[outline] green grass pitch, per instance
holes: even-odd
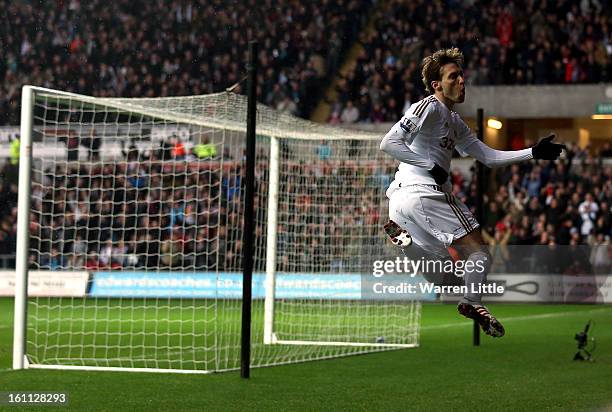
[[[252,370],[250,380],[242,380],[237,372],[203,375],[31,370],[11,371],[13,299],[1,298],[0,303],[0,391],[62,391],[70,393],[70,409],[77,410],[317,410],[489,410],[493,409],[510,410],[605,410],[612,407],[612,306],[498,304],[489,306],[506,327],[507,335],[501,339],[493,339],[483,335],[481,347],[471,346],[472,323],[460,318],[453,305],[425,304],[422,315],[421,347],[417,348]],[[594,321],[593,334],[596,338],[595,363],[572,362],[577,343],[572,339],[590,318]],[[5,406],[3,410],[27,410],[22,407],[17,409]],[[62,328],[75,327],[67,322]]]

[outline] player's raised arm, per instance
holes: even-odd
[[[500,167],[532,159],[537,159],[556,160],[560,155],[562,150],[565,149],[565,145],[550,142],[556,136],[553,134],[541,139],[537,144],[530,148],[513,151],[506,151],[494,149],[477,139],[470,131],[471,137],[463,144],[457,145],[458,151],[463,155],[470,155],[488,167]]]

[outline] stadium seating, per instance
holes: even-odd
[[[260,43],[258,95],[261,101],[275,108],[279,106],[306,118],[319,97],[319,92],[329,73],[334,73],[342,59],[344,51],[354,42],[367,17],[372,1],[343,0],[331,2],[320,0],[303,3],[295,1],[231,2],[225,0],[184,2],[140,1],[122,0],[110,2],[99,0],[83,2],[74,1],[37,3],[35,7],[29,3],[0,0],[0,15],[8,24],[0,28],[0,124],[19,124],[19,102],[21,85],[29,84],[96,96],[137,97],[194,95],[222,91],[243,79],[249,39],[258,39]]]
[[[516,1],[504,2],[472,1],[450,1],[447,6],[423,0],[411,1],[392,0],[383,3],[375,13],[375,30],[360,35],[363,51],[345,77],[337,83],[338,99],[333,104],[330,122],[337,122],[349,101],[359,109],[358,122],[382,122],[395,121],[411,104],[425,97],[419,65],[423,57],[441,48],[458,47],[464,52],[466,84],[471,85],[575,84],[610,81],[612,74],[612,46],[609,39],[609,22],[602,11],[602,3],[598,1]]]

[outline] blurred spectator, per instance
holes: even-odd
[[[540,174],[539,176],[538,170],[534,168],[534,169],[529,175],[524,177],[523,180],[522,186],[526,191],[529,196],[533,198],[537,198],[542,184]]]
[[[318,155],[320,160],[323,161],[327,160],[331,157],[332,153],[332,149],[328,142],[324,140],[322,140],[318,147],[317,145],[316,152],[317,156]]]
[[[593,196],[591,193],[587,193],[584,201],[580,204],[578,209],[582,222],[581,231],[581,235],[588,236],[591,232],[594,227],[594,222],[597,216],[597,212],[600,210],[598,204],[593,201]]]
[[[67,136],[62,136],[59,140],[65,142],[67,150],[67,161],[79,161],[79,137],[73,131],[69,131]]]
[[[199,159],[212,159],[217,157],[217,149],[215,144],[209,141],[208,137],[204,137],[201,143],[196,144],[192,149],[195,156]]]
[[[491,255],[493,258],[493,264],[492,271],[496,273],[504,273],[509,269],[510,261],[510,254],[508,247],[509,242],[513,232],[503,224],[500,224],[495,227],[493,236],[488,231],[483,229],[482,234],[484,240],[489,247]]]
[[[100,159],[101,138],[97,136],[94,128],[92,128],[89,133],[88,137],[81,137],[81,143],[88,151],[88,161],[99,161]]]
[[[354,106],[352,101],[350,100],[349,100],[346,105],[346,106],[342,111],[340,118],[343,124],[344,123],[348,123],[346,124],[355,123],[359,118],[359,112],[358,108]]]
[[[170,138],[171,152],[171,158],[175,160],[184,160],[187,153],[185,148],[185,144],[182,141],[178,136],[175,135]]]
[[[591,247],[590,262],[593,267],[593,274],[609,275],[612,270],[612,257],[610,251],[610,236],[599,233],[595,236],[592,236],[589,240],[589,244]]]
[[[282,101],[280,102],[276,105],[276,109],[281,112],[285,112],[295,116],[297,116],[299,113],[297,104],[288,96],[284,96]]]
[[[20,136],[10,137],[10,163],[14,166],[18,165],[20,156]]]

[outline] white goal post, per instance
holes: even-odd
[[[246,97],[231,93],[169,98],[98,98],[25,85],[22,103],[13,369],[44,368],[199,373],[234,370],[240,367],[240,313],[242,293],[241,257],[244,197],[243,179],[246,124]],[[382,227],[387,218],[384,190],[396,164],[378,150],[380,135],[316,124],[258,105],[251,361],[253,368],[418,346],[421,304],[416,296],[392,300],[363,295],[364,279],[371,274],[371,261],[390,252]]]

